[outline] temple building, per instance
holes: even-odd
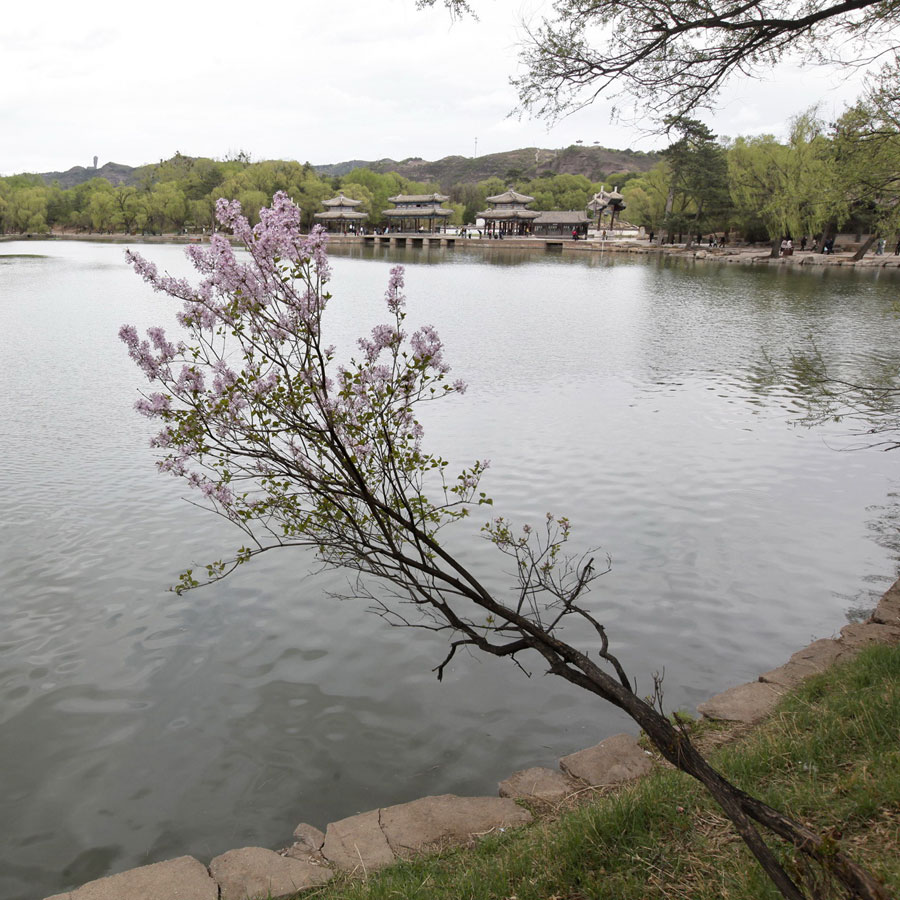
[[[526,195],[520,194],[511,189],[501,194],[486,198],[488,203],[492,204],[491,208],[477,213],[476,217],[484,219],[486,232],[488,236],[497,235],[520,236],[530,234],[532,230],[532,222],[541,214],[525,208],[528,203],[533,202],[534,198]]]
[[[328,231],[344,234],[349,230],[356,231],[357,227],[368,217],[366,213],[356,211],[355,207],[361,205],[362,201],[351,199],[341,193],[336,197],[321,202],[327,209],[323,212],[314,213],[314,217],[324,224]]]
[[[540,212],[532,224],[534,236],[557,235],[572,237],[574,232],[580,240],[586,238],[591,219],[581,211],[560,211],[555,210]]]
[[[387,199],[395,205],[394,209],[384,210],[383,215],[390,221],[392,230],[419,232],[426,231],[432,233],[441,228],[441,224],[453,214],[452,210],[444,208],[440,205],[450,199],[445,195],[435,193],[424,195],[398,195]]]

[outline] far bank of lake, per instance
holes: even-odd
[[[860,261],[854,259],[858,244],[853,242],[830,253],[795,250],[788,256],[772,256],[769,244],[740,244],[712,247],[699,243],[688,246],[684,244],[654,244],[645,239],[629,238],[601,239],[597,236],[576,240],[562,236],[493,239],[443,234],[391,233],[378,235],[330,235],[330,247],[336,248],[383,247],[422,249],[459,249],[493,254],[500,250],[534,253],[588,254],[596,256],[628,254],[640,256],[665,257],[732,264],[794,267],[799,266],[889,269],[900,268],[900,255],[885,253],[879,256],[873,247]],[[54,233],[50,235],[0,235],[0,241],[63,240],[127,244],[187,244],[208,242],[208,236],[192,234],[136,235],[116,234]]]

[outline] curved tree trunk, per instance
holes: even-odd
[[[853,261],[860,261],[878,238],[879,236],[877,232],[873,232],[860,247],[856,252],[852,258]]]
[[[887,889],[871,874],[815,832],[741,790],[710,765],[689,739],[688,735],[647,702],[635,694],[617,660],[601,650],[601,655],[614,665],[619,676],[618,682],[576,650],[555,640],[558,646],[548,653],[536,647],[551,664],[552,672],[592,692],[622,709],[639,725],[666,760],[701,783],[714,798],[782,896],[791,900],[806,900],[810,895],[790,877],[766,843],[754,823],[789,843],[843,885],[852,897],[862,900],[892,900]]]

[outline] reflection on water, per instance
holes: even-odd
[[[0,264],[0,433],[3,541],[0,545],[0,807],[8,837],[0,848],[0,897],[37,898],[102,874],[187,852],[204,860],[233,846],[283,844],[301,819],[322,826],[338,817],[430,793],[494,793],[497,780],[524,766],[543,764],[625,727],[623,717],[549,677],[528,679],[504,662],[461,655],[440,685],[430,671],[446,651],[441,637],[392,629],[354,604],[328,599],[343,583],[339,573],[308,575],[310,559],[300,552],[262,558],[220,585],[179,598],[165,589],[185,566],[219,556],[237,540],[221,523],[184,502],[178,481],[156,475],[146,443],[151,425],[130,411],[141,379],[115,336],[119,325],[171,322],[169,301],[151,293],[125,267],[120,246],[28,242],[3,249],[44,255]],[[745,269],[670,261],[528,255],[498,248],[489,252],[379,249],[337,251],[328,326],[343,349],[379,320],[390,265],[406,262],[411,325],[429,321],[442,333],[455,374],[471,385],[468,394],[428,411],[429,446],[461,465],[479,457],[493,460],[484,484],[502,514],[533,521],[549,510],[571,515],[577,539],[611,554],[614,566],[590,597],[619,654],[641,686],[665,666],[667,703],[690,708],[715,691],[772,667],[813,637],[830,635],[875,602],[897,571],[895,460],[887,453],[835,453],[841,423],[814,430],[792,427],[804,403],[789,382],[765,382],[760,365],[813,337],[828,362],[863,373],[872,352],[892,358],[897,341],[896,279],[832,270]],[[506,590],[503,567],[474,524],[449,542],[492,588]],[[175,275],[187,272],[180,247],[152,246],[143,250]]]

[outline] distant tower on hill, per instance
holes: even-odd
[[[93,158],[93,167],[96,171],[97,168],[98,162],[98,156],[95,155]]]

